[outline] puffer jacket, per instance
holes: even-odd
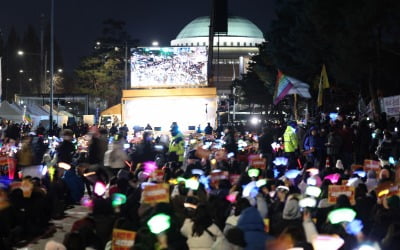
[[[265,250],[265,243],[268,238],[268,236],[265,232],[263,219],[258,211],[255,207],[249,207],[242,212],[238,222],[237,227],[243,231],[245,239],[246,245],[245,250]]]

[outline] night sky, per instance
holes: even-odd
[[[127,25],[127,29],[132,38],[139,39],[141,46],[150,45],[152,41],[157,40],[161,46],[169,46],[170,40],[174,39],[181,29],[192,20],[199,16],[209,15],[211,0],[91,0],[55,0],[55,33],[62,49],[64,63],[67,71],[71,71],[79,64],[79,58],[89,54],[96,38],[100,36],[102,21],[109,18],[125,21]],[[21,36],[29,24],[33,24],[39,33],[39,25],[41,12],[50,20],[50,0],[13,0],[3,2],[0,8],[0,28],[3,32],[4,39],[6,40],[8,32],[13,25]],[[270,22],[274,17],[273,0],[229,0],[229,14],[245,17],[252,21],[263,31],[267,31]]]

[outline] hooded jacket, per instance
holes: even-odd
[[[298,139],[294,129],[290,126],[287,126],[283,136],[284,140],[284,150],[286,153],[295,152],[298,148]]]
[[[268,236],[265,232],[264,227],[264,223],[258,211],[255,207],[251,207],[244,209],[239,219],[237,226],[239,228],[243,231],[246,244],[245,250],[264,250],[266,241]]]

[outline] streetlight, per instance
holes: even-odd
[[[58,73],[62,73],[63,71],[64,70],[60,68],[56,71],[58,71]]]
[[[46,75],[47,69],[47,52],[45,52],[44,55],[44,62],[42,66],[40,67],[42,67],[41,72],[42,70],[41,74],[40,79],[41,77],[41,85],[40,89],[43,93],[45,88],[47,79]],[[18,56],[30,55],[33,56],[39,56],[41,59],[42,57],[43,56],[39,53],[26,52],[22,50],[18,50],[17,53]],[[23,73],[23,70],[20,70],[20,73]]]
[[[152,46],[159,46],[159,42],[157,41],[153,41],[152,44]]]

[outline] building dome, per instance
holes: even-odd
[[[218,36],[220,40],[220,46],[232,47],[243,46],[247,46],[252,47],[265,41],[262,31],[253,23],[249,20],[241,17],[233,16],[228,18],[228,30],[227,34],[222,34]],[[211,19],[207,16],[196,18],[184,27],[177,36],[176,39],[171,41],[171,46],[208,46],[209,24]],[[214,45],[218,44],[218,39],[216,36],[214,40]]]

